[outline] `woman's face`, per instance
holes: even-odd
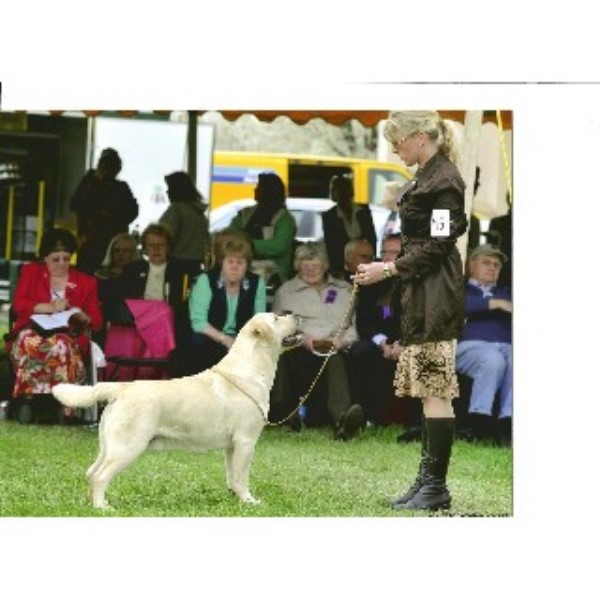
[[[127,240],[118,240],[113,244],[112,251],[112,263],[114,267],[121,268],[133,261],[134,253],[134,246],[132,242]]]
[[[168,256],[168,245],[167,240],[164,236],[152,233],[148,233],[145,238],[144,248],[150,262],[154,265],[161,265],[167,262]]]
[[[248,264],[246,258],[237,254],[231,254],[233,255],[228,255],[223,258],[221,270],[222,275],[225,280],[230,283],[236,283],[242,280],[246,273]]]
[[[61,277],[67,275],[71,258],[71,253],[60,251],[52,252],[44,258],[46,264],[52,277]]]
[[[408,166],[412,166],[417,163],[420,155],[420,135],[418,134],[413,134],[395,141],[392,144],[393,153],[397,154],[402,161]]]
[[[310,285],[318,285],[324,282],[325,271],[324,266],[321,260],[317,258],[312,259],[306,259],[301,261],[300,264],[299,274],[301,279],[306,283]]]

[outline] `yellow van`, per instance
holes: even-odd
[[[410,171],[398,164],[357,158],[329,157],[302,155],[215,151],[213,159],[210,208],[216,208],[234,200],[254,197],[254,191],[259,173],[267,171],[277,173],[285,183],[288,196],[300,198],[329,198],[329,184],[332,177],[339,174],[353,174],[355,189],[355,198],[357,203],[370,203],[376,205],[381,203],[384,184],[389,181],[397,181],[403,183],[412,178]]]

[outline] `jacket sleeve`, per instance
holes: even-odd
[[[178,238],[180,234],[180,220],[179,216],[177,212],[171,204],[162,215],[159,219],[159,223],[166,225],[170,230],[172,234],[174,239]]]
[[[16,316],[18,321],[28,318],[33,313],[33,309],[38,303],[45,302],[49,302],[49,298],[42,298],[40,294],[39,282],[40,272],[36,264],[24,264],[19,275],[16,286],[13,301],[11,306]]]
[[[362,219],[361,228],[362,238],[368,240],[371,244],[374,252],[378,251],[377,250],[377,237],[370,208],[367,205],[362,211]]]
[[[207,274],[201,274],[191,292],[189,302],[189,310],[191,326],[194,332],[202,333],[209,324],[208,316],[212,299],[212,293]]]
[[[432,205],[432,209],[448,210],[450,214],[450,226],[449,235],[444,237],[435,237],[431,236],[422,243],[396,260],[395,264],[399,277],[404,281],[420,278],[436,271],[443,260],[450,255],[456,245],[456,239],[465,232],[467,227],[467,220],[463,206],[463,195],[453,190],[447,190],[439,193]]]
[[[129,185],[125,182],[121,180],[120,184],[122,200],[119,212],[126,224],[129,224],[136,219],[139,213],[139,209],[137,201],[133,194]]]
[[[92,324],[91,326],[94,331],[98,331],[102,325],[103,319],[98,297],[96,278],[90,277],[82,281],[83,296],[80,308],[91,318]]]

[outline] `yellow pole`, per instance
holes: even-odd
[[[10,261],[12,253],[12,241],[13,219],[14,207],[15,193],[15,189],[14,185],[9,186],[8,205],[7,215],[6,234],[5,259]]]
[[[43,231],[44,219],[45,197],[45,180],[40,180],[38,188],[38,204],[37,221],[36,244],[36,249],[39,248],[40,243]]]

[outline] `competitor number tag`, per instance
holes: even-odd
[[[450,211],[447,209],[433,209],[431,220],[431,237],[448,237],[450,234]]]

